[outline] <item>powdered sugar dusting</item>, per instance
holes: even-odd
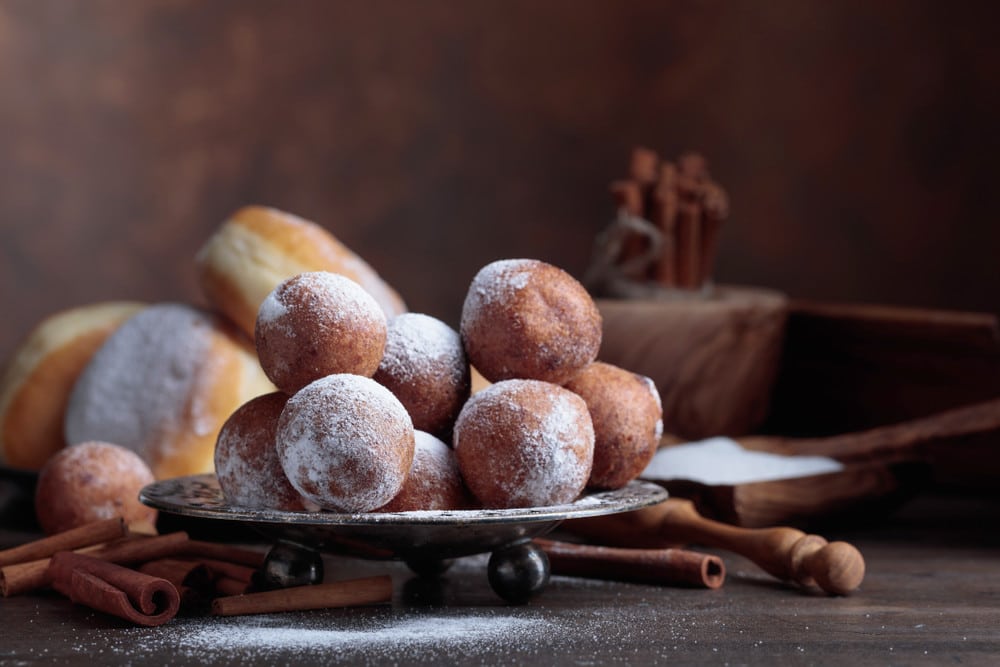
[[[537,260],[529,259],[505,259],[492,262],[483,267],[474,278],[467,293],[462,312],[462,326],[479,318],[481,309],[487,304],[509,302],[517,292],[527,287],[533,270],[541,263]]]
[[[662,438],[664,428],[662,416],[662,400],[658,389],[652,379],[646,376],[638,375],[641,379],[653,397],[656,405],[662,417],[657,420],[654,429],[654,434],[657,441]]]
[[[499,382],[471,397],[456,422],[455,446],[460,455],[468,455],[467,447],[478,459],[492,454],[481,450],[490,445],[479,441],[476,436],[484,432],[491,443],[502,443],[506,456],[498,454],[498,460],[484,463],[495,472],[486,483],[497,486],[511,500],[510,507],[539,506],[570,502],[582,491],[591,472],[595,436],[586,403],[578,396],[556,385],[540,381],[515,379]],[[476,493],[477,482],[466,475],[467,482]]]
[[[414,439],[412,422],[404,407],[389,391],[369,378],[347,374],[335,374],[320,379],[305,387],[289,400],[279,422],[277,436],[277,447],[282,466],[292,485],[306,498],[327,509],[354,512],[365,512],[384,505],[399,492],[412,460]]]
[[[459,334],[442,321],[424,314],[416,313],[405,313],[392,318],[388,325],[386,348],[379,370],[401,381],[410,381],[431,375],[441,368],[461,374],[466,361]]]
[[[124,323],[96,353],[74,387],[66,414],[65,433],[69,444],[97,440],[116,443],[131,449],[155,466],[159,451],[175,439],[199,379],[206,372],[205,361],[216,324],[211,315],[191,307],[178,304],[161,304],[148,307]],[[208,423],[204,408],[194,405],[196,430],[206,433],[219,425]]]

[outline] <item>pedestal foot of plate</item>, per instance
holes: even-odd
[[[452,560],[447,560],[428,558],[413,558],[404,560],[409,569],[420,577],[431,578],[438,577],[450,568],[452,564]]]
[[[488,566],[488,576],[490,584],[494,591],[509,603],[522,604],[541,591],[547,585],[550,575],[550,566],[548,558],[542,550],[528,539],[502,548],[492,553]]]
[[[263,589],[285,588],[302,585],[322,583],[324,575],[323,561],[320,553],[314,549],[292,542],[278,541],[267,554],[256,583]]]

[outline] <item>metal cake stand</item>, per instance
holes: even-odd
[[[619,490],[592,493],[568,504],[531,508],[348,514],[328,512],[297,512],[229,506],[213,473],[158,481],[142,489],[139,500],[158,511],[189,517],[246,524],[274,541],[261,572],[263,587],[281,587],[319,582],[323,579],[321,551],[372,559],[403,559],[417,574],[428,576],[443,573],[452,558],[490,552],[488,575],[492,589],[509,602],[522,603],[545,588],[549,577],[548,558],[531,540],[552,530],[564,520],[625,512],[660,503],[667,498],[667,491],[653,483],[634,481]]]

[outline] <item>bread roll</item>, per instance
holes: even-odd
[[[143,304],[128,302],[107,302],[77,307],[54,314],[39,323],[15,352],[0,381],[0,462],[15,468],[38,470],[57,452],[65,446],[63,427],[64,414],[74,383],[95,352],[121,323],[142,309]]]
[[[239,210],[221,226],[199,251],[196,262],[199,282],[204,293],[213,306],[228,317],[252,338],[259,306],[271,291],[284,280],[301,273],[316,271],[326,271],[343,275],[355,281],[373,296],[389,318],[404,311],[406,307],[399,295],[377,275],[374,269],[321,226],[293,215],[270,208],[251,206]]]

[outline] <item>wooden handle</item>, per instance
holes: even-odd
[[[661,504],[630,513],[569,521],[564,524],[566,528],[606,543],[639,547],[651,547],[695,543],[721,548],[745,556],[771,575],[782,580],[798,582],[803,585],[816,585],[828,593],[843,595],[857,588],[864,577],[865,565],[861,553],[853,546],[845,542],[828,543],[824,538],[789,527],[779,527],[752,529],[735,527],[702,517],[689,500],[669,499]]]
[[[717,588],[723,584],[725,577],[725,565],[718,556],[680,549],[631,549],[567,543],[535,538],[534,542],[545,552],[549,559],[552,573],[572,576],[632,582],[694,587]]]

